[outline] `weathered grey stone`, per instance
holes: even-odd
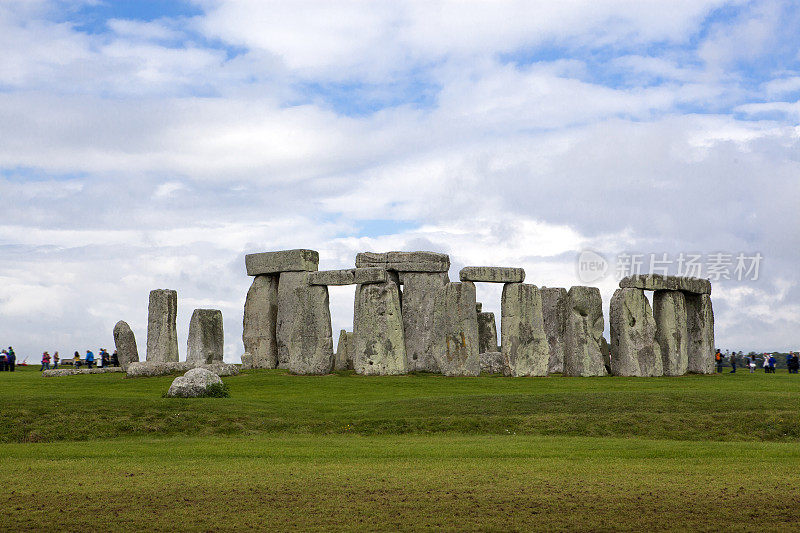
[[[279,285],[278,338],[280,355],[281,339],[285,340],[284,346],[288,355],[288,369],[295,374],[326,374],[332,371],[334,364],[333,347],[328,288],[324,286],[314,286],[301,282],[294,286],[293,292],[284,299],[283,288],[284,277],[295,273],[281,273]],[[281,321],[287,314],[290,319]],[[299,273],[307,277],[308,273]]]
[[[292,333],[295,329],[294,321],[304,319],[298,314],[298,302],[294,291],[300,287],[308,287],[308,272],[285,272],[280,274],[278,285],[278,305],[276,317],[277,368],[289,369],[289,349]]]
[[[309,275],[309,284],[313,285],[338,286],[355,284],[355,269],[344,269],[342,270],[332,270],[312,272]]]
[[[265,274],[278,274],[284,272],[315,271],[318,269],[319,255],[317,251],[305,249],[295,249],[293,250],[287,250],[249,254],[245,256],[246,269],[248,275],[253,276]]]
[[[399,289],[397,283],[389,282],[357,285],[354,306],[353,356],[353,368],[358,374],[375,375],[390,375],[406,373],[408,371],[404,338]]]
[[[688,294],[685,296],[687,311],[687,326],[689,338],[688,345],[688,373],[708,374],[714,373],[714,361],[715,347],[713,310],[710,295],[702,294],[703,295]]]
[[[477,312],[479,343],[479,353],[492,352],[496,352],[500,351],[497,342],[497,331],[494,313],[490,312]]]
[[[364,267],[355,269],[354,280],[355,284],[381,283],[393,280],[396,282],[398,281],[392,277],[384,267]]]
[[[167,393],[167,397],[179,397],[188,398],[204,396],[208,391],[209,387],[217,384],[221,385],[222,381],[218,375],[208,370],[201,368],[194,368],[186,372],[185,376],[180,376],[174,379]]]
[[[73,375],[90,374],[113,373],[125,372],[121,367],[103,367],[101,368],[64,368],[45,370],[40,373],[44,377],[59,377]]]
[[[505,366],[503,354],[497,350],[492,352],[484,352],[479,354],[480,367],[481,373],[494,374],[506,374]]]
[[[336,351],[334,369],[338,371],[349,370],[353,370],[353,333],[342,329],[340,333]]]
[[[279,275],[259,275],[254,277],[253,282],[247,294],[245,302],[243,320],[243,333],[242,338],[245,351],[251,355],[246,364],[243,358],[243,364],[247,368],[276,368],[278,359],[277,339],[276,335],[278,307],[278,295]]]
[[[190,321],[187,345],[187,361],[202,364],[210,364],[223,361],[224,349],[224,335],[222,311],[213,309],[195,309]]]
[[[610,302],[611,371],[614,376],[663,376],[663,364],[659,346],[655,341],[656,325],[651,306],[642,289],[627,288],[616,290]]]
[[[685,294],[679,291],[666,290],[655,292],[653,298],[653,308],[656,325],[656,340],[660,347],[663,364],[663,372],[665,376],[677,376],[684,375],[688,369],[688,340],[687,317]]]
[[[113,335],[119,363],[121,368],[126,370],[130,362],[139,362],[139,356],[134,333],[126,321],[120,321],[114,326]]]
[[[477,313],[481,313],[482,311],[482,304],[481,302],[477,302],[476,305],[476,311]]]
[[[506,283],[503,288],[501,303],[501,342],[506,374],[514,377],[527,376],[546,376],[549,360],[549,347],[545,333],[542,314],[542,302],[540,293],[536,285],[519,283]]]
[[[504,283],[520,283],[524,281],[525,277],[525,272],[523,268],[496,267],[490,266],[468,266],[461,269],[459,276],[461,281],[483,282]]]
[[[568,297],[565,345],[564,368],[563,375],[568,376],[602,376],[607,374],[602,351],[604,322],[602,308],[602,300],[598,287],[574,286],[568,292]]]
[[[566,327],[568,304],[568,297],[566,288],[540,288],[542,304],[543,321],[549,348],[549,354],[548,373],[563,373]]]
[[[238,375],[239,369],[237,365],[223,363],[203,364],[197,364],[190,362],[153,362],[146,361],[131,363],[128,368],[127,373],[127,378],[140,377],[155,377],[185,372],[193,368],[203,368],[221,376]]]
[[[156,362],[177,362],[179,358],[176,324],[177,308],[177,291],[165,290],[152,290],[149,297],[146,360]]]
[[[700,278],[673,276],[667,276],[656,274],[639,274],[625,277],[619,283],[619,288],[636,288],[655,291],[662,290],[677,290],[685,292],[700,294],[711,294],[711,284],[709,280]]]
[[[434,305],[437,292],[450,281],[447,272],[435,273],[423,273],[411,272],[403,274],[404,280],[402,296],[402,314],[408,371],[439,372],[439,367],[434,353],[435,349],[436,335],[434,328]]]
[[[421,251],[411,252],[399,252],[398,251],[381,253],[367,252],[357,254],[356,259],[356,268],[380,266],[388,270],[403,272],[448,272],[450,265],[449,256],[445,254]]]
[[[450,376],[477,376],[480,372],[480,363],[478,355],[478,332],[476,306],[476,289],[472,282],[448,283],[437,291],[434,306],[434,353],[441,373]]]

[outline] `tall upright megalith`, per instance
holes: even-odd
[[[353,333],[342,329],[340,333],[335,354],[334,370],[340,371],[349,370],[353,370]]]
[[[448,272],[403,272],[402,313],[404,333],[409,371],[439,372],[439,366],[434,356],[435,334],[433,323],[435,294],[449,282]]]
[[[563,373],[566,327],[568,300],[566,288],[544,288],[540,289],[542,301],[542,310],[545,333],[548,341],[549,353],[548,373]]]
[[[688,371],[688,337],[686,299],[684,292],[676,290],[656,290],[653,297],[653,308],[656,325],[656,340],[660,347],[663,364],[663,371],[665,376],[682,376]]]
[[[506,283],[503,288],[501,303],[501,349],[504,359],[506,372],[512,376],[546,376],[550,357],[548,344],[544,329],[542,313],[542,301],[540,291],[535,285],[522,283]]]
[[[224,347],[224,336],[222,311],[214,309],[194,309],[190,322],[187,345],[187,361],[199,364],[223,363]]]
[[[611,362],[610,363],[612,374],[619,376],[663,376],[663,364],[659,346],[656,341],[656,324],[650,304],[641,288],[623,288],[615,291],[610,303]]]
[[[243,334],[242,338],[245,351],[250,353],[250,359],[247,364],[249,368],[276,368],[278,359],[277,338],[278,290],[279,274],[262,274],[255,276],[246,296],[243,319]]]
[[[602,308],[602,300],[598,287],[574,286],[568,292],[564,370],[563,375],[568,376],[602,376],[607,374],[602,351],[604,322]]]
[[[493,312],[477,311],[479,343],[479,353],[499,352],[496,322],[495,316]]]
[[[121,368],[126,371],[130,363],[139,361],[139,356],[134,333],[126,321],[119,321],[115,326],[113,330],[113,335],[119,363]]]
[[[390,280],[379,283],[366,283],[357,285],[354,306],[353,357],[353,368],[358,374],[373,375],[388,375],[403,374],[408,371],[399,288],[395,281]]]
[[[437,292],[434,305],[434,329],[435,335],[434,352],[441,374],[452,376],[477,376],[480,372],[480,363],[478,349],[478,331],[476,305],[476,289],[472,282],[451,283],[447,284]]]
[[[709,294],[686,294],[687,324],[689,338],[688,343],[688,373],[709,374],[714,373],[714,357],[715,349],[713,308]]]
[[[177,294],[175,290],[160,289],[151,291],[149,297],[146,360],[150,362],[177,362],[179,358],[176,324],[177,310]]]

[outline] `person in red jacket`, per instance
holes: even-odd
[[[47,351],[43,352],[41,363],[43,365],[41,366],[40,371],[51,368],[50,367],[50,363],[51,357]]]

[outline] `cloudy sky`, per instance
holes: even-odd
[[[225,317],[227,362],[240,359],[242,305],[250,280],[244,270],[244,253],[289,248],[319,249],[321,270],[352,266],[357,251],[430,250],[450,253],[453,279],[463,265],[524,266],[530,283],[549,286],[585,285],[575,264],[580,251],[593,250],[608,260],[608,275],[589,283],[601,287],[606,307],[628,255],[675,271],[679,254],[695,254],[713,283],[717,344],[723,348],[764,351],[800,348],[800,31],[800,5],[792,1],[612,0],[453,2],[155,1],[2,0],[0,8],[0,343],[35,361],[41,352],[113,348],[112,327],[122,318],[133,326],[143,358],[149,289],[170,287],[179,291],[179,340],[183,359],[189,318],[194,307],[221,308]],[[353,288],[331,288],[333,329],[351,328]],[[479,286],[479,298],[489,310],[499,310],[499,287]],[[760,254],[758,273],[735,271],[739,254],[746,259]]]

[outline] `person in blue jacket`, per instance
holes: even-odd
[[[86,352],[85,361],[87,368],[92,368],[92,364],[94,363],[94,355],[92,351],[91,350],[87,350]]]

